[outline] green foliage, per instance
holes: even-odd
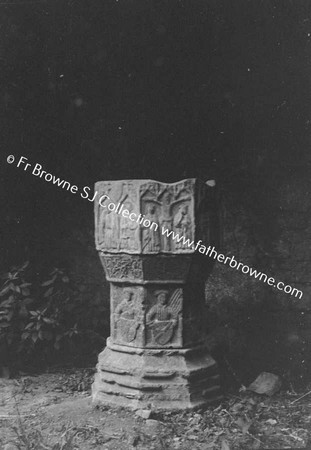
[[[78,286],[73,283],[64,269],[54,268],[42,283],[37,275],[32,275],[28,262],[17,267],[13,267],[9,272],[2,275],[3,284],[0,290],[0,356],[5,365],[12,365],[13,361],[39,363],[51,363],[60,359],[85,358],[86,354],[90,356],[95,355],[103,344],[104,338],[108,333],[109,315],[99,292],[94,292],[94,288],[89,292],[82,286]]]

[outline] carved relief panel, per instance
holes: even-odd
[[[194,184],[193,180],[185,180],[181,182],[173,184],[166,184],[149,181],[140,186],[141,209],[148,219],[159,226],[147,229],[143,227],[141,231],[142,249],[142,253],[157,253],[162,252],[167,253],[192,252],[190,242],[194,240],[194,211],[193,202]],[[180,239],[173,239],[172,232],[179,235]],[[189,238],[189,245],[183,243]]]
[[[148,305],[146,313],[146,347],[182,347],[182,342],[181,338],[182,332],[182,319],[181,315],[182,311],[182,291],[181,287],[176,289],[157,289],[150,292],[148,296]]]
[[[141,280],[144,278],[143,273],[143,261],[139,255],[130,255],[126,254],[112,255],[101,253],[100,258],[104,267],[107,279],[115,281],[126,281]]]
[[[95,187],[97,194],[95,204],[96,241],[97,249],[107,253],[151,254],[180,254],[193,253],[197,239],[201,239],[203,243],[208,245],[214,241],[218,230],[218,225],[215,214],[215,189],[193,179],[188,179],[175,183],[168,184],[149,180],[131,180],[102,182],[96,183]]]
[[[104,182],[96,183],[97,195],[97,199],[95,203],[96,243],[99,250],[112,252],[113,253],[119,252],[136,253],[140,251],[140,244],[139,225],[135,220],[131,220],[120,212],[126,210],[138,214],[138,210],[139,206],[137,188],[135,182],[130,180],[116,182]]]
[[[144,288],[135,286],[131,287],[122,287],[112,284],[111,287],[111,335],[114,343],[130,346],[143,347],[145,343],[145,323]]]

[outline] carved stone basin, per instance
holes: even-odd
[[[104,350],[100,355],[93,390],[94,403],[112,404],[138,408],[150,406],[154,409],[181,409],[197,407],[220,398],[219,378],[216,364],[206,350],[205,282],[212,269],[214,260],[196,250],[200,247],[217,245],[219,232],[214,189],[194,178],[170,184],[147,180],[131,180],[98,182],[95,186],[98,201],[95,202],[95,226],[96,246],[111,289],[111,335]]]

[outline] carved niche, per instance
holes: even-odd
[[[123,288],[112,282],[111,293],[112,302],[111,307],[111,335],[114,343],[127,346],[155,348],[162,347],[182,347],[182,320],[181,316],[182,310],[182,288],[172,289],[151,289],[147,287],[128,286]],[[145,297],[148,301],[145,303]]]
[[[144,297],[144,291],[142,287],[120,287],[112,284],[111,290],[112,300],[111,325],[111,334],[114,342],[118,344],[138,347],[143,346],[145,342]]]
[[[211,221],[213,206],[212,196],[208,191],[206,186],[197,186],[195,179],[188,179],[177,183],[165,184],[150,180],[143,181],[132,180],[101,182],[96,184],[97,195],[95,205],[96,241],[98,250],[106,253],[151,254],[178,254],[193,253],[195,241],[199,238],[209,244],[213,237],[209,235],[209,231],[214,225]],[[127,214],[122,214],[126,210],[134,214],[135,219],[131,220]],[[198,200],[195,208],[194,201],[197,195]],[[103,198],[100,205],[98,199]],[[196,220],[196,228],[194,224]]]
[[[171,184],[167,185],[151,181],[145,183],[140,186],[141,209],[143,214],[152,222],[156,223],[158,227],[147,228],[141,227],[142,253],[167,253],[192,252],[192,248],[182,242],[167,235],[171,231],[187,239],[191,242],[194,238],[194,217],[193,194],[194,188],[192,180],[185,180],[177,184]],[[167,229],[167,234],[162,231]]]
[[[110,182],[101,182],[96,184],[96,188],[98,189],[97,202],[95,202],[95,220],[96,226],[97,248],[100,250],[115,253],[122,251],[129,253],[134,253],[140,251],[140,247],[139,224],[135,221],[129,219],[118,213],[122,205],[123,210],[127,209],[128,211],[137,213],[138,203],[137,189],[135,187],[135,183],[131,181],[123,181],[118,183]],[[109,197],[102,200],[100,205],[98,201],[105,194]],[[115,209],[112,208],[115,204]]]
[[[151,295],[151,300],[148,300],[149,308],[146,314],[146,347],[160,347],[173,346],[171,347],[181,346],[182,318],[181,320],[182,302],[182,289],[179,288],[172,291],[165,289],[154,290]]]

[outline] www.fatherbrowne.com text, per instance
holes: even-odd
[[[282,281],[276,281],[274,277],[269,277],[264,273],[256,270],[241,262],[239,262],[232,256],[226,256],[223,254],[216,251],[214,245],[211,249],[211,246],[206,247],[200,240],[195,243],[186,238],[175,233],[171,229],[170,231],[162,227],[161,234],[170,237],[178,242],[182,242],[183,245],[195,250],[196,250],[205,255],[216,260],[221,263],[225,264],[229,264],[230,267],[243,272],[241,273],[247,274],[266,283],[270,286],[275,287],[279,290],[296,297],[302,298],[303,292],[289,285],[285,285]]]
[[[168,229],[162,226],[160,231],[162,235],[175,241],[192,250],[197,251],[224,264],[228,264],[231,268],[242,271],[243,273],[260,280],[279,290],[296,297],[302,298],[303,292],[300,290],[268,276],[264,273],[256,270],[241,262],[239,262],[232,256],[227,256],[216,251],[215,247],[205,246],[201,240],[195,242]],[[137,214],[126,209],[123,204],[119,203],[107,202],[111,198],[105,194],[99,196],[97,190],[91,197],[90,195],[92,188],[85,185],[80,193],[81,197],[91,202],[98,201],[100,206],[109,210],[130,220],[138,223],[143,226],[158,231],[159,224],[151,221],[141,214]],[[31,174],[45,180],[74,194],[80,191],[78,186],[74,185],[51,174],[44,170],[41,164],[36,163],[32,170]],[[26,172],[31,165],[26,157],[21,156],[16,167],[22,167]],[[12,164],[15,160],[14,155],[7,156],[7,163]]]
[[[196,243],[188,238],[186,239],[182,234],[181,236],[173,231],[161,226],[161,233],[162,235],[175,241],[192,250],[197,251],[211,258],[217,259],[218,262],[225,264],[229,264],[230,267],[242,271],[242,273],[247,274],[266,283],[270,286],[275,287],[279,290],[296,297],[302,298],[303,292],[289,285],[285,285],[282,281],[276,281],[274,277],[269,277],[264,273],[256,270],[241,262],[239,262],[232,256],[225,256],[224,254],[217,252],[214,246],[211,249],[211,246],[206,247],[201,240],[197,241]],[[112,202],[105,204],[106,201],[111,199],[108,195],[104,194],[98,200],[101,207],[106,208],[113,212],[138,223],[155,231],[157,231],[159,227],[158,223],[151,221],[141,214],[137,214],[126,209],[124,209],[124,205],[119,203],[116,205]],[[95,200],[97,193],[96,191],[92,200]]]

